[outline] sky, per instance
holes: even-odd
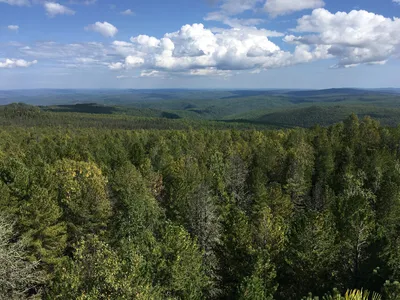
[[[346,87],[365,88],[390,87],[400,87],[400,0],[147,0],[143,1],[123,0],[53,0],[0,0],[0,89],[67,88],[203,88],[207,89],[308,88],[316,89]]]

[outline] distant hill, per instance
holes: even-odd
[[[123,107],[103,105],[98,104],[94,103],[82,103],[80,104],[65,105],[51,106],[42,106],[41,109],[45,111],[56,112],[82,113],[95,114],[115,114],[142,117],[167,118],[170,119],[177,119],[181,118],[179,115],[171,111],[165,111],[148,108]]]
[[[163,101],[193,101],[216,100],[245,99],[257,98],[282,97],[293,98],[338,96],[377,95],[399,94],[400,90],[394,89],[377,89],[373,90],[344,88],[344,89],[304,90],[286,90],[282,89],[266,90],[195,90],[173,89],[146,89],[142,90],[124,89],[100,89],[96,90],[86,89],[48,89],[26,90],[0,90],[0,104],[3,105],[18,102],[22,102],[34,105],[62,105],[82,103],[93,103],[113,105],[129,105],[137,103],[151,103]]]
[[[397,126],[400,122],[400,108],[393,109],[361,106],[311,106],[303,108],[283,110],[278,112],[269,113],[254,120],[257,122],[272,125],[279,127],[311,127],[317,124],[323,126],[327,126],[342,121],[351,114],[355,113],[361,118],[366,116],[370,116],[379,121],[384,125],[391,126]]]
[[[359,95],[377,95],[388,94],[399,93],[394,89],[364,89],[344,88],[338,88],[334,89],[313,90],[303,91],[291,91],[284,94],[297,97],[311,97],[322,96],[343,95],[352,95],[350,96]]]
[[[343,88],[341,89],[307,90],[183,90],[179,89],[147,90],[109,90],[105,89],[95,90],[28,90],[0,91],[0,104],[22,103],[39,106],[41,111],[56,113],[80,113],[117,116],[115,115],[149,118],[237,122],[244,122],[256,124],[266,124],[270,126],[287,127],[299,126],[308,127],[318,124],[325,126],[341,121],[353,112],[361,116],[370,115],[381,121],[383,125],[396,126],[400,123],[400,89],[389,88],[381,89],[361,89]]]

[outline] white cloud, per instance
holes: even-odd
[[[400,0],[393,0],[394,3],[396,3],[400,4]]]
[[[321,0],[267,0],[264,6],[264,8],[271,16],[276,17],[276,16],[289,14],[297,11],[301,11],[307,9],[313,9],[322,7],[326,4]]]
[[[204,20],[209,21],[214,21],[221,22],[231,27],[239,27],[252,26],[260,24],[264,22],[264,20],[263,19],[251,18],[243,19],[237,18],[233,18],[220,11],[216,11],[208,14],[207,15],[204,19]]]
[[[255,8],[257,4],[262,2],[265,0],[225,0],[221,6],[221,10],[227,14],[232,15],[236,15],[248,10],[251,10]]]
[[[76,4],[91,5],[96,3],[98,1],[96,0],[70,0],[69,3],[72,4]]]
[[[126,66],[121,62],[117,62],[115,63],[109,63],[108,66],[110,70],[121,70]]]
[[[323,0],[222,0],[222,4],[219,6],[219,10],[208,15],[219,14],[225,16],[225,20],[229,21],[229,17],[241,14],[247,11],[253,11],[255,12],[263,10],[269,14],[273,17],[289,14],[297,11],[301,11],[307,9],[313,9],[323,7],[325,4]],[[260,22],[260,19],[255,19],[251,22]],[[237,20],[244,21],[241,19],[235,19]],[[210,17],[209,20],[213,20]],[[400,1],[400,0],[393,0],[396,1]],[[231,26],[233,25],[227,24]]]
[[[232,73],[246,71],[253,72],[327,59],[337,59],[337,63],[332,67],[352,67],[362,64],[384,64],[392,57],[400,57],[400,19],[392,19],[364,11],[353,11],[349,13],[340,13],[333,14],[324,9],[315,9],[313,13],[299,19],[293,35],[286,35],[282,41],[295,45],[293,52],[283,50],[269,39],[270,36],[278,36],[282,34],[252,27],[207,29],[201,24],[185,25],[178,31],[164,34],[161,38],[144,35],[131,37],[130,42],[120,41],[114,41],[111,46],[116,54],[125,58],[107,64],[111,70],[138,69],[146,74],[155,71],[159,72],[153,74],[198,75],[205,75],[228,76]]]
[[[146,35],[140,35],[136,37],[131,37],[131,42],[135,43],[142,46],[142,47],[151,48],[155,48],[159,46],[160,44],[160,40],[156,39],[158,38],[148,36]]]
[[[65,44],[54,42],[38,42],[28,46],[16,47],[15,52],[19,52],[23,57],[31,57],[35,59],[40,59],[42,64],[51,63],[52,66],[56,65],[62,67],[87,68],[92,67],[101,67],[105,66],[115,58],[115,50],[100,43],[93,42],[85,43]]]
[[[162,74],[162,72],[154,70],[143,70],[140,75],[140,77],[164,77],[165,75],[166,74]]]
[[[118,79],[122,79],[131,78],[131,76],[125,75],[119,75],[115,77]]]
[[[79,57],[75,58],[76,59],[74,60],[78,63],[86,65],[87,64],[96,64],[100,62],[98,59],[96,59],[89,57]]]
[[[19,42],[13,41],[9,41],[11,42],[7,42],[6,45],[6,46],[11,47],[21,47],[25,45]]]
[[[210,68],[202,69],[198,69],[190,70],[189,74],[193,76],[213,76],[224,77],[228,77],[232,76],[232,72],[229,70],[219,70],[215,68],[211,67]]]
[[[16,33],[19,29],[19,26],[17,25],[8,25],[7,28],[11,31],[15,31]]]
[[[128,68],[136,68],[140,66],[144,63],[144,59],[140,57],[134,56],[127,56],[125,60],[125,67]]]
[[[111,70],[117,71],[137,69],[141,77],[155,77],[170,78],[170,76],[212,76],[227,77],[240,72],[257,73],[267,69],[283,67],[325,59],[335,59],[334,67],[354,67],[360,64],[383,64],[393,57],[400,57],[400,18],[388,18],[364,11],[355,10],[348,13],[340,12],[333,14],[325,9],[319,8],[297,20],[297,26],[283,38],[283,42],[294,45],[285,50],[278,46],[270,37],[283,37],[282,33],[254,27],[260,23],[260,19],[240,19],[221,11],[208,14],[205,19],[223,22],[231,28],[207,28],[202,24],[183,25],[178,31],[166,33],[160,37],[149,36],[144,34],[131,37],[129,41],[116,40],[109,43],[86,43],[64,44],[53,42],[45,42],[15,47],[21,56],[41,60],[42,65],[50,62],[68,67],[107,67]],[[109,37],[114,36],[119,30],[111,24],[98,22],[84,28]],[[243,0],[242,6],[251,2]],[[264,1],[258,3],[263,6]]]
[[[23,6],[28,6],[30,5],[30,1],[28,0],[0,0],[0,3],[5,3],[10,5]]]
[[[142,70],[140,74],[139,78],[155,78],[170,79],[178,77],[186,77],[190,76],[197,77],[216,77],[226,79],[234,75],[235,73],[229,70],[219,70],[215,68],[207,68],[205,69],[194,69],[187,71],[179,71],[171,73],[172,72],[153,70]]]
[[[238,29],[242,28],[248,31],[253,30],[259,32],[263,32],[264,35],[268,37],[279,37],[284,35],[284,34],[276,31],[272,31],[264,29],[258,29],[254,27],[254,26],[264,22],[263,19],[252,18],[242,19],[238,18],[234,18],[227,16],[220,12],[210,12],[203,20],[210,21],[216,21],[221,22],[233,28],[237,28]],[[220,31],[218,32],[222,32],[226,29],[219,28],[215,28],[211,30],[214,32]]]
[[[101,34],[106,37],[112,37],[116,35],[118,31],[118,29],[113,25],[107,22],[102,22],[104,23],[98,22],[95,23],[90,25],[84,28],[87,30],[97,32]]]
[[[53,17],[54,17],[57,15],[74,15],[75,13],[76,12],[72,10],[67,7],[62,5],[58,3],[52,2],[45,2],[44,5],[46,11],[48,16]]]
[[[37,63],[37,60],[31,61],[30,62],[22,59],[10,59],[8,58],[3,61],[0,61],[0,68],[9,68],[24,67],[28,67],[32,65]]]
[[[121,12],[122,15],[129,15],[127,16],[131,15],[134,15],[134,13],[131,9],[127,9],[127,10]]]
[[[126,57],[124,63],[120,62],[113,63],[109,63],[108,66],[110,70],[115,70],[128,69],[140,67],[144,62],[144,59],[140,57],[131,55]]]
[[[113,41],[111,46],[115,52],[119,55],[124,57],[128,56],[133,53],[135,53],[136,50],[135,46],[131,43],[123,41]]]
[[[252,28],[241,28],[221,29],[216,32],[206,29],[202,24],[184,25],[179,31],[165,34],[161,39],[145,35],[141,35],[131,38],[131,43],[119,41],[113,42],[113,47],[118,54],[125,56],[125,60],[108,64],[110,69],[115,70],[137,68],[148,71],[183,73],[191,75],[227,75],[230,71],[237,70],[269,69],[302,62],[302,58],[282,50],[275,44],[268,39],[269,31]],[[315,55],[311,54],[313,60]],[[307,57],[307,62],[311,58]]]
[[[342,67],[355,66],[361,64],[382,64],[392,57],[400,55],[400,18],[389,18],[362,10],[354,10],[348,13],[340,12],[333,14],[324,9],[316,9],[309,15],[304,16],[298,20],[297,25],[294,31],[298,33],[307,33],[302,36],[289,35],[284,38],[286,42],[302,45],[308,45],[314,47],[324,47],[328,55],[340,59],[336,67]]]

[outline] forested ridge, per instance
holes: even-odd
[[[351,289],[366,290],[381,294],[383,299],[400,299],[400,128],[387,128],[368,117],[360,120],[354,115],[332,126],[303,129],[268,130],[203,127],[158,130],[118,127],[73,126],[67,127],[57,122],[31,126],[32,116],[24,111],[13,117],[2,118],[0,129],[0,266],[0,299],[18,299],[30,297],[48,299],[298,299],[309,297],[342,294]],[[40,110],[33,110],[32,114],[41,114]]]
[[[382,125],[395,127],[400,121],[400,89],[361,89],[341,88],[342,89],[306,90],[193,90],[189,89],[141,90],[128,89],[104,90],[77,90],[72,89],[56,90],[48,89],[0,91],[0,104],[10,104],[6,110],[12,110],[16,103],[20,102],[33,105],[39,105],[43,116],[50,116],[49,112],[60,113],[55,115],[65,120],[52,119],[52,123],[58,123],[71,124],[66,120],[66,115],[76,121],[83,118],[82,113],[88,113],[93,114],[88,122],[80,122],[81,126],[93,125],[100,126],[104,123],[115,126],[118,122],[118,128],[131,129],[137,129],[137,119],[135,128],[126,123],[134,117],[140,117],[142,125],[150,128],[149,119],[156,118],[159,124],[158,129],[182,129],[182,125],[189,123],[193,127],[197,126],[196,121],[219,121],[217,125],[219,129],[233,123],[241,123],[243,128],[244,123],[260,126],[284,128],[297,126],[309,128],[315,125],[328,126],[342,121],[353,112],[360,118],[370,116],[379,121]],[[36,120],[35,126],[49,122],[49,118]],[[202,127],[210,125],[203,122]]]

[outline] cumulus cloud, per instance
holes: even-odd
[[[173,76],[217,76],[225,78],[234,74],[242,72],[258,73],[263,70],[283,67],[325,59],[335,60],[334,67],[354,67],[360,64],[383,64],[393,57],[400,57],[400,18],[389,18],[376,14],[360,10],[332,13],[323,8],[319,8],[297,20],[297,25],[283,38],[283,42],[290,45],[282,48],[273,42],[274,38],[284,36],[279,32],[255,28],[262,21],[258,18],[242,19],[221,11],[208,14],[205,19],[224,23],[231,28],[208,28],[201,24],[184,25],[178,31],[166,33],[160,38],[143,34],[131,37],[128,41],[115,40],[110,43],[84,43],[66,44],[51,42],[34,43],[28,46],[15,46],[21,57],[28,57],[32,59],[40,59],[42,64],[49,61],[69,67],[107,67],[112,71],[137,70],[140,77],[154,77],[169,78]],[[107,37],[113,37],[119,30],[108,22],[97,22],[84,29],[97,32]],[[244,1],[240,4],[243,10],[257,2],[261,8],[265,1]],[[224,1],[221,6],[232,2]]]
[[[124,69],[125,65],[121,62],[118,62],[114,63],[109,63],[108,66],[110,70],[120,70]]]
[[[134,13],[131,9],[127,9],[127,10],[121,12],[122,15],[125,15],[129,16],[130,15],[134,15]]]
[[[10,5],[23,6],[29,6],[31,4],[29,0],[0,0],[0,3],[5,3]]]
[[[144,63],[144,59],[140,57],[130,55],[126,57],[124,63],[121,62],[111,63],[108,64],[109,69],[113,70],[130,69],[139,67]]]
[[[209,75],[213,74],[226,76],[229,72],[237,70],[247,70],[277,68],[316,59],[320,54],[307,48],[307,55],[302,54],[300,50],[305,47],[298,46],[299,50],[292,54],[283,50],[268,39],[268,31],[254,28],[241,28],[221,29],[215,32],[205,28],[203,24],[184,25],[179,31],[165,34],[161,39],[145,35],[141,35],[131,38],[130,42],[116,41],[112,43],[116,53],[126,57],[123,61],[113,62],[108,65],[111,70],[134,69],[162,72],[184,73],[192,75]]]
[[[8,25],[7,28],[11,31],[15,31],[16,33],[19,29],[19,26],[17,25]]]
[[[264,6],[265,11],[267,11],[271,16],[276,17],[276,16],[289,14],[297,11],[301,11],[307,9],[313,9],[322,7],[326,4],[321,0],[267,0]]]
[[[333,57],[337,57],[339,60],[337,67],[344,67],[355,66],[361,64],[382,64],[392,57],[400,54],[400,19],[396,18],[389,18],[362,10],[354,10],[348,13],[340,12],[333,14],[324,9],[316,9],[309,15],[304,16],[298,20],[297,25],[294,32],[307,34],[297,36],[293,35],[289,35],[284,38],[285,42],[301,45],[306,45],[316,47],[323,47],[327,50],[327,54]]]
[[[47,15],[51,17],[55,17],[57,15],[74,15],[75,13],[76,12],[72,10],[67,7],[62,5],[58,3],[52,2],[45,2],[44,5]]]
[[[136,68],[140,66],[144,63],[144,59],[140,57],[134,56],[127,56],[125,60],[125,67],[128,68]]]
[[[167,73],[174,74],[227,76],[232,73],[241,71],[256,72],[267,69],[283,67],[326,59],[336,59],[337,63],[333,67],[352,67],[362,64],[384,64],[392,57],[400,57],[400,18],[386,18],[382,16],[364,11],[339,12],[334,14],[322,8],[313,10],[311,15],[304,16],[298,20],[296,28],[292,29],[293,34],[284,36],[283,41],[294,46],[293,51],[283,50],[268,38],[272,36],[280,36],[279,33],[253,27],[247,27],[208,29],[202,24],[185,25],[178,31],[164,34],[161,38],[144,35],[131,37],[130,42],[122,41],[114,41],[111,46],[116,54],[124,58],[107,64],[110,70],[137,69],[150,74],[162,74]]]
[[[24,67],[28,67],[32,65],[37,63],[37,60],[32,61],[28,61],[21,59],[10,59],[8,58],[0,62],[0,68],[11,68]]]
[[[86,27],[85,28],[86,30],[91,31],[97,32],[101,34],[106,37],[112,37],[116,35],[118,31],[118,29],[113,25],[107,22],[96,22],[96,23],[89,25]]]
[[[112,42],[111,46],[116,53],[121,56],[125,57],[135,52],[135,45],[129,42],[123,41],[119,41],[117,40]]]

